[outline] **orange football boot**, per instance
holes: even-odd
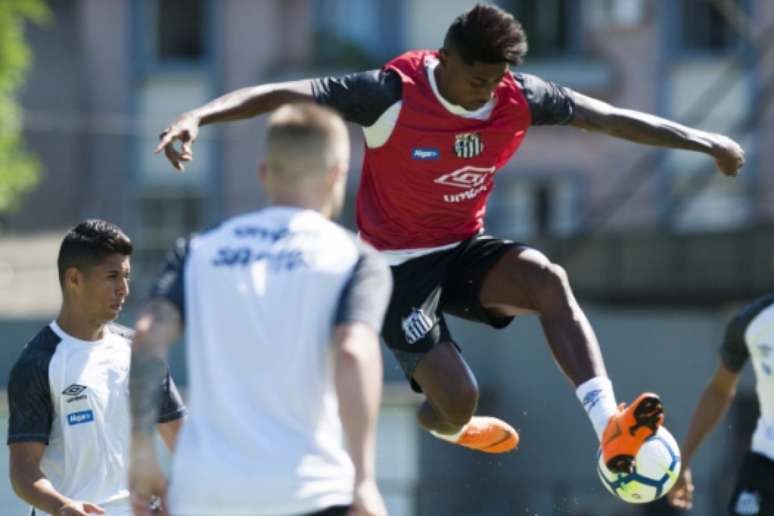
[[[503,453],[511,451],[517,447],[519,442],[519,436],[516,430],[504,421],[493,417],[474,416],[466,425],[462,434],[455,443],[462,446],[487,453]]]
[[[664,420],[664,411],[661,399],[654,393],[642,393],[632,404],[627,407],[622,403],[619,407],[619,412],[611,416],[603,433],[601,444],[603,458],[608,469],[615,473],[630,473],[634,471],[635,458],[640,448],[647,439],[654,435]]]

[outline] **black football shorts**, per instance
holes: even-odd
[[[494,317],[481,306],[479,295],[486,274],[508,250],[525,246],[516,242],[480,235],[462,242],[454,248],[433,253],[415,258],[392,268],[394,284],[392,297],[385,318],[382,335],[415,390],[421,392],[420,388],[411,378],[418,364],[427,352],[440,342],[446,341],[453,342],[443,314],[447,313],[469,320],[486,324],[498,329],[506,327],[513,317]]]

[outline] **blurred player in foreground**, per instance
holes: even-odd
[[[667,496],[670,503],[675,507],[688,510],[692,507],[694,486],[689,464],[706,435],[711,432],[724,415],[735,396],[739,375],[749,358],[752,362],[755,373],[760,415],[752,440],[751,449],[745,456],[729,506],[729,515],[774,515],[774,293],[756,300],[739,311],[727,326],[725,337],[720,350],[718,365],[714,375],[705,389],[696,408],[682,448],[683,468],[679,481]]]
[[[129,454],[129,378],[131,330],[114,323],[129,292],[131,242],[118,226],[100,220],[88,220],[77,225],[65,236],[59,251],[58,266],[63,302],[57,319],[45,327],[27,344],[12,371],[8,387],[9,411],[10,480],[17,495],[33,506],[32,515],[81,516],[88,514],[105,514],[109,516],[127,516],[131,514],[126,467]],[[161,363],[156,385],[161,403],[150,424],[151,432],[157,429],[169,449],[173,448],[185,410],[165,363]]]
[[[191,416],[184,427],[174,461],[169,503],[173,515],[256,515],[381,516],[387,513],[375,482],[375,428],[383,381],[378,336],[389,299],[391,279],[388,266],[375,251],[329,219],[338,215],[343,202],[350,150],[345,124],[334,112],[311,103],[284,106],[269,118],[266,159],[260,173],[271,207],[230,219],[178,246],[157,283],[152,298],[137,322],[132,362],[133,445],[130,483],[138,515],[144,514],[150,495],[163,495],[165,487],[149,437],[159,402],[158,380],[170,344],[177,338],[184,322],[187,333]]]
[[[392,266],[395,287],[382,334],[414,388],[427,396],[418,414],[419,424],[439,438],[485,452],[507,452],[518,444],[518,435],[510,425],[496,418],[475,416],[479,394],[477,382],[450,333],[443,314],[447,313],[497,328],[505,328],[514,316],[530,313],[538,315],[556,363],[573,384],[602,444],[603,455],[611,471],[631,471],[637,450],[663,421],[663,408],[657,395],[645,393],[624,410],[618,407],[595,334],[575,298],[565,271],[542,253],[526,245],[485,235],[482,222],[496,171],[506,165],[532,125],[570,125],[643,144],[701,152],[713,157],[723,175],[735,176],[744,162],[742,148],[725,136],[692,129],[658,117],[615,107],[531,75],[510,72],[509,66],[520,64],[527,51],[527,38],[520,24],[509,14],[492,5],[478,5],[458,17],[449,28],[440,51],[412,50],[388,62],[382,69],[343,76],[255,86],[238,90],[184,114],[162,133],[159,147],[179,171],[192,157],[192,146],[201,125],[258,116],[289,100],[309,99],[338,110],[346,120],[364,127],[365,155],[357,203],[357,221],[361,238],[379,249]]]

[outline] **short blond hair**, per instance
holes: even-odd
[[[334,167],[343,166],[348,168],[350,151],[349,138],[344,122],[333,110],[308,102],[285,104],[270,116],[268,123],[266,159],[266,169],[276,179],[292,183],[325,175]]]

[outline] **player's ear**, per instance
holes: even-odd
[[[64,281],[63,281],[65,289],[72,289],[70,290],[78,289],[83,282],[83,275],[79,269],[74,266],[70,266],[72,267],[67,268],[64,274]]]

